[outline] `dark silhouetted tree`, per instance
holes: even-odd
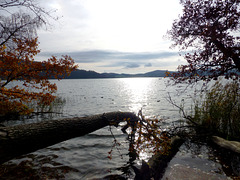
[[[181,4],[183,5],[183,13],[178,20],[175,20],[170,31],[168,31],[171,40],[175,42],[173,46],[179,46],[182,50],[186,51],[185,57],[187,64],[178,67],[178,73],[172,74],[173,77],[180,82],[187,79],[191,82],[199,80],[206,80],[215,79],[219,76],[223,76],[234,79],[239,78],[240,64],[240,39],[239,35],[240,21],[240,1],[238,0],[181,0]]]
[[[51,15],[53,11],[48,11],[43,8],[39,4],[36,0],[5,0],[0,2],[0,45],[4,45],[8,48],[13,49],[17,46],[16,45],[13,41],[13,39],[22,39],[20,40],[36,38],[37,33],[36,32],[37,28],[41,27],[41,26],[49,24],[48,21],[50,19],[58,19]]]

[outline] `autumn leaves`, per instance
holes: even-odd
[[[33,39],[27,39],[23,40],[19,39],[14,39],[14,49],[10,49],[5,46],[4,45],[0,47],[0,85],[0,115],[5,115],[11,113],[27,114],[31,113],[32,109],[30,109],[25,105],[29,102],[35,100],[41,104],[48,105],[56,98],[53,94],[57,91],[57,86],[49,81],[49,78],[61,79],[68,75],[78,67],[74,64],[74,60],[68,56],[62,56],[62,58],[58,59],[54,56],[45,61],[40,62],[35,60],[34,58],[40,51],[38,48],[38,44],[37,37]],[[20,80],[20,85],[13,85],[13,80]]]

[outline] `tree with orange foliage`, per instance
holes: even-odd
[[[77,68],[72,58],[68,56],[63,56],[59,59],[53,56],[49,60],[40,62],[34,61],[34,57],[40,52],[38,49],[38,43],[37,38],[33,39],[28,39],[24,40],[18,39],[13,39],[17,46],[14,50],[8,51],[5,45],[0,47],[0,111],[0,115],[11,113],[28,114],[33,110],[29,109],[25,104],[31,101],[37,100],[37,102],[45,105],[49,105],[55,98],[53,94],[57,91],[57,86],[49,81],[49,78],[61,79],[68,75]],[[15,80],[19,80],[20,84],[12,83]]]
[[[49,105],[54,99],[53,93],[55,93],[57,89],[56,85],[51,83],[48,79],[51,78],[61,79],[68,75],[77,67],[71,57],[67,56],[63,56],[59,60],[54,56],[46,61],[40,62],[34,61],[34,57],[40,52],[38,48],[38,42],[36,37],[38,28],[48,24],[48,18],[55,19],[51,14],[54,11],[47,11],[34,0],[6,0],[0,3],[0,115],[5,115],[10,113],[27,114],[33,110],[28,108],[26,104],[34,100],[43,105]],[[15,80],[19,80],[19,83],[11,83]]]

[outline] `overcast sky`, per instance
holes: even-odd
[[[52,27],[48,31],[42,30],[38,31],[41,52],[38,58],[45,59],[53,55],[60,57],[61,54],[66,54],[71,56],[79,65],[79,69],[92,70],[99,72],[136,73],[148,72],[154,70],[176,70],[177,66],[184,62],[178,54],[178,49],[170,49],[171,41],[165,38],[166,32],[170,29],[174,19],[177,19],[182,9],[179,0],[87,0],[48,0],[43,2],[46,9],[57,9],[56,15],[61,18],[57,21],[51,21]]]

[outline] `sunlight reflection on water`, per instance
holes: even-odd
[[[129,109],[130,111],[135,112],[136,112],[148,104],[151,94],[152,88],[153,90],[152,84],[154,80],[155,79],[141,78],[129,78],[127,79],[119,79],[123,85],[123,88],[127,97],[129,100],[131,105]]]
[[[174,97],[176,93],[175,90],[170,87],[166,87],[165,83],[165,79],[161,80],[158,78],[124,78],[120,79],[108,79],[72,80],[56,81],[58,88],[58,92],[59,96],[63,96],[67,100],[67,104],[65,107],[64,114],[68,116],[75,116],[92,115],[94,114],[112,111],[131,111],[137,113],[142,107],[145,116],[164,116],[168,117],[168,115],[177,117],[179,115],[177,110],[166,101],[167,94],[166,91],[171,93]],[[169,113],[169,109],[177,112],[175,113]]]

